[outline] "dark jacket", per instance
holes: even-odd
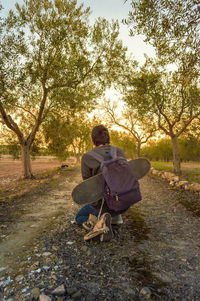
[[[82,158],[81,163],[81,171],[83,180],[85,180],[101,172],[100,167],[100,162],[99,162],[91,156],[89,154],[85,153]],[[103,146],[99,146],[94,148],[93,150],[104,157],[105,153],[110,151],[110,145],[105,145]],[[91,204],[97,213],[98,213],[99,210],[101,206],[102,200],[98,200],[100,201]],[[117,156],[120,157],[124,157],[125,159],[125,155],[122,149],[118,147],[116,147],[117,149]],[[104,203],[102,211],[102,213],[105,212],[109,212],[111,213],[106,203]]]
[[[81,163],[81,171],[83,180],[87,179],[101,172],[100,169],[100,163],[95,159],[91,156],[86,153],[85,153],[82,158]],[[110,150],[110,145],[105,145],[101,146],[98,146],[93,149],[94,151],[103,156],[105,155],[105,152],[109,152]],[[116,147],[117,149],[117,156],[120,157],[124,157],[125,159],[125,155],[122,149],[118,147]]]

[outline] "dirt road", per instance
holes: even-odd
[[[6,201],[1,200],[1,234],[0,252],[1,256],[0,269],[0,300],[31,300],[34,289],[50,296],[52,300],[58,300],[59,296],[52,291],[59,286],[64,284],[63,300],[200,300],[200,256],[200,236],[199,232],[200,224],[200,204],[198,196],[171,188],[162,180],[148,176],[141,180],[141,186],[143,201],[132,207],[124,217],[124,224],[119,228],[115,228],[115,238],[110,243],[100,243],[96,240],[85,243],[83,237],[85,230],[71,223],[78,206],[71,201],[71,190],[80,180],[80,172],[77,168],[57,175],[53,175],[52,178],[16,199],[10,201],[7,192]]]
[[[73,169],[75,170],[66,169],[68,170],[60,170],[59,174],[55,173],[46,181],[44,180],[35,180],[32,185],[32,180],[21,181],[12,184],[16,189],[9,187],[0,198],[0,236],[1,240],[0,249],[0,254],[1,264],[6,265],[11,260],[13,260],[12,256],[7,256],[20,253],[22,248],[37,236],[50,227],[59,216],[62,216],[74,206],[71,200],[71,192],[73,188],[81,179],[79,170]],[[19,186],[14,186],[18,183]]]

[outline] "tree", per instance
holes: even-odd
[[[200,115],[189,127],[185,133],[185,136],[189,138],[191,137],[200,142]]]
[[[173,156],[172,146],[171,142],[169,138],[164,138],[157,140],[153,140],[149,141],[147,145],[142,149],[142,153],[143,155],[151,160],[156,161],[164,161],[168,162],[168,161],[172,160]]]
[[[96,97],[116,78],[123,68],[126,50],[118,39],[119,27],[117,22],[108,23],[105,19],[98,19],[93,26],[88,26],[89,8],[84,10],[81,4],[78,8],[76,0],[26,0],[22,6],[16,5],[17,12],[10,11],[8,17],[1,22],[0,38],[0,113],[4,124],[17,136],[21,148],[25,179],[33,176],[31,169],[30,150],[39,128],[53,108],[59,107],[61,112],[69,107],[78,110],[94,105]]]
[[[178,138],[199,115],[199,96],[200,38],[199,32],[200,10],[200,5],[198,1],[194,0],[189,1],[175,0],[164,1],[162,0],[131,0],[132,9],[129,13],[129,17],[125,22],[132,26],[131,34],[139,33],[145,36],[145,41],[150,42],[155,48],[160,66],[165,66],[172,63],[176,65],[176,72],[167,74],[157,71],[147,72],[143,70],[137,81],[137,96],[139,91],[143,97],[141,108],[143,105],[143,112],[149,110],[157,119],[159,126],[171,139],[173,146],[173,156],[174,170],[177,174],[181,172],[180,165],[180,157],[178,147]]]
[[[140,157],[140,153],[141,147],[144,144],[155,134],[156,130],[155,124],[152,121],[150,124],[149,119],[145,121],[145,117],[140,118],[133,106],[127,107],[123,106],[125,107],[121,110],[120,117],[118,113],[116,112],[120,110],[119,109],[116,103],[111,104],[111,102],[109,101],[104,101],[103,105],[102,106],[106,114],[109,121],[110,125],[117,125],[128,133],[133,137],[137,144],[137,157]]]
[[[48,148],[51,152],[53,154],[61,160],[65,160],[71,153],[75,157],[78,163],[80,163],[80,158],[82,154],[92,148],[91,137],[90,138],[91,132],[91,123],[78,114],[75,117],[73,114],[69,120],[69,113],[68,116],[62,116],[62,118],[58,115],[53,115],[49,121],[44,124],[44,130],[46,141]]]
[[[188,128],[181,136],[180,142],[179,144],[180,148],[180,152],[182,160],[187,161],[199,161],[200,159],[200,125],[199,118],[188,127]]]
[[[134,138],[129,134],[125,132],[121,132],[112,130],[110,132],[111,144],[122,148],[128,158],[134,158],[136,154],[136,142]]]
[[[163,131],[166,135],[170,137],[173,145],[173,157],[174,173],[181,174],[180,157],[178,146],[178,138],[192,123],[196,119],[200,116],[200,109],[199,105],[200,97],[200,91],[197,79],[177,71],[171,72],[167,72],[163,70],[159,70],[160,68],[155,64],[153,67],[152,62],[148,67],[147,63],[141,70],[136,77],[132,78],[125,94],[124,100],[132,107],[137,109],[139,115],[146,116],[147,119],[153,117],[157,122],[159,129]]]
[[[184,137],[181,138],[179,143],[181,158],[184,161],[199,161],[200,155],[200,145],[198,140],[191,136],[187,137],[188,136]]]
[[[200,65],[200,37],[199,33],[200,25],[200,3],[196,0],[185,1],[179,0],[171,0],[167,1],[163,0],[131,0],[132,9],[129,13],[128,19],[124,21],[133,27],[131,29],[131,34],[142,34],[146,37],[145,41],[151,43],[155,48],[159,57],[164,59],[165,63],[176,63],[178,66],[183,65],[187,69],[193,67],[199,75]]]

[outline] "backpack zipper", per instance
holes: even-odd
[[[116,194],[114,195],[117,202],[118,200],[119,202],[119,197],[124,195],[134,190],[135,189],[132,189],[124,193]],[[111,194],[110,193],[110,195],[111,195]]]

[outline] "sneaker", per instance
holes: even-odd
[[[92,214],[90,214],[88,220],[81,225],[85,228],[83,229],[85,229],[89,231],[91,231],[94,227],[98,220],[96,216]]]
[[[118,215],[113,217],[112,216],[111,224],[115,225],[119,225],[123,224],[123,220],[121,214]]]
[[[93,229],[88,233],[84,236],[84,240],[88,240],[93,238],[97,236],[102,234],[103,236],[100,236],[100,240],[102,241],[106,241],[110,240],[113,236],[113,234],[111,226],[111,215],[108,213],[104,213],[100,219],[97,222]],[[104,235],[105,235],[105,239],[104,240]]]
[[[106,229],[103,234],[100,235],[100,240],[101,242],[105,242],[110,241],[113,237],[114,235],[112,230],[111,221],[111,215],[109,213],[105,213],[101,216],[105,219],[104,220],[106,227]]]

